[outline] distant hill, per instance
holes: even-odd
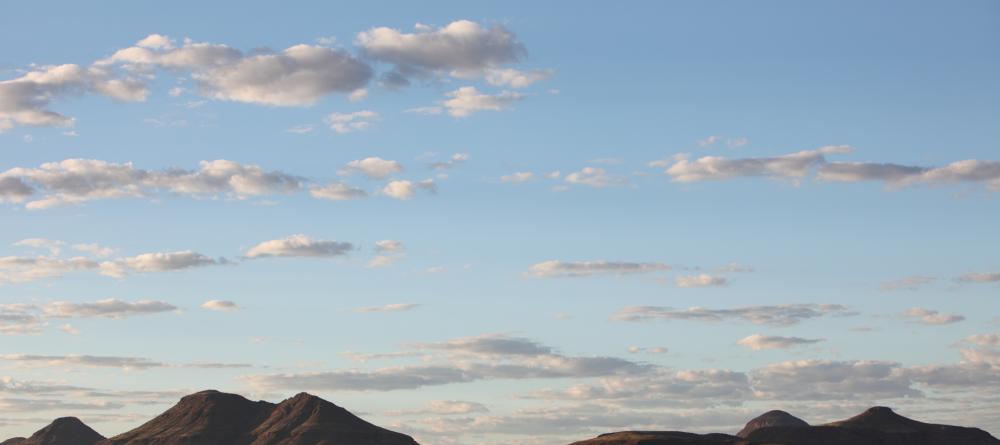
[[[49,425],[38,431],[28,438],[14,438],[3,441],[0,445],[93,445],[100,442],[105,438],[75,417],[63,417],[55,420]]]
[[[814,427],[784,411],[771,411],[752,420],[735,436],[724,434],[698,434],[670,431],[629,431],[605,434],[592,439],[576,442],[571,445],[1000,445],[1000,441],[983,430],[956,426],[929,424],[906,418],[885,407],[873,407],[858,415],[845,420]]]
[[[418,445],[411,437],[376,426],[359,418],[343,408],[317,397],[303,393],[277,404],[261,401],[251,401],[241,396],[209,390],[185,396],[173,407],[134,430],[106,439],[75,418],[61,418],[28,439],[16,438],[0,443],[0,445],[348,445]]]

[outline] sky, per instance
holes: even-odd
[[[734,432],[757,413],[781,408],[815,424],[845,418],[875,404],[923,421],[977,426],[1000,435],[1000,203],[1000,4],[994,1],[764,2],[367,2],[363,4],[243,2],[130,2],[96,6],[78,2],[7,2],[0,22],[0,437],[27,435],[59,416],[74,415],[109,437],[137,426],[192,392],[212,388],[276,402],[306,390],[425,444],[561,444],[620,429],[655,429]]]

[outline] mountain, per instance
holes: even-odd
[[[248,443],[252,441],[251,431],[275,409],[275,404],[262,401],[253,402],[239,395],[210,390],[200,392],[183,397],[177,404],[160,415],[133,430],[108,439],[103,445],[166,445],[237,444]]]
[[[745,425],[743,429],[736,434],[739,438],[746,438],[752,432],[765,427],[809,427],[808,423],[784,411],[776,410],[771,410],[753,419]]]
[[[175,406],[138,428],[106,440],[99,445],[336,445],[418,445],[408,436],[378,427],[355,416],[343,408],[307,393],[301,393],[276,405],[262,401],[253,402],[238,395],[212,391],[204,391],[185,397]]]
[[[0,443],[0,445],[418,445],[411,437],[376,426],[359,418],[343,408],[317,397],[302,393],[276,404],[263,401],[251,401],[239,395],[210,390],[185,396],[174,406],[141,426],[125,433],[106,439],[75,418],[61,418],[29,438],[14,438]]]
[[[752,420],[735,436],[720,434],[706,434],[702,435],[677,432],[633,431],[605,434],[589,440],[578,442],[571,445],[1000,445],[1000,441],[981,429],[946,425],[929,424],[906,418],[885,407],[873,407],[858,415],[845,420],[812,427],[800,419],[781,411],[771,411]]]
[[[77,418],[73,417],[64,417],[55,420],[49,425],[38,431],[28,438],[14,438],[4,441],[0,445],[94,445],[105,438]]]

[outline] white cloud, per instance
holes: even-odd
[[[774,336],[767,336],[759,334],[755,334],[746,337],[738,341],[738,344],[754,350],[785,349],[797,346],[817,343],[823,341],[823,339],[809,339],[798,337]]]
[[[363,190],[355,188],[343,183],[333,182],[332,183],[310,187],[309,194],[315,198],[333,201],[341,201],[365,198],[368,194]]]
[[[354,309],[354,312],[363,313],[372,313],[395,312],[407,311],[415,309],[419,307],[419,304],[405,303],[398,303],[394,304],[387,304],[382,306],[360,307]]]
[[[278,257],[329,257],[345,255],[355,248],[351,243],[334,241],[316,240],[302,234],[297,234],[281,239],[271,240],[263,242],[249,249],[245,256],[249,258]]]
[[[902,316],[917,323],[928,325],[941,325],[957,323],[966,320],[964,316],[952,314],[945,314],[935,310],[930,310],[922,308],[911,308],[903,312]]]
[[[227,300],[209,300],[200,305],[200,307],[207,310],[216,311],[234,311],[240,309],[240,308],[235,302]]]
[[[364,130],[371,128],[380,115],[376,112],[368,110],[346,113],[340,113],[336,112],[332,113],[325,118],[325,121],[330,127],[334,131],[341,134],[355,131]]]
[[[400,180],[392,181],[382,188],[381,193],[394,199],[405,200],[412,198],[417,190],[422,189],[434,193],[436,192],[436,185],[433,179],[428,179],[416,182],[406,180]]]
[[[754,370],[750,374],[753,387],[756,397],[762,399],[787,400],[855,400],[860,394],[870,400],[906,397],[920,397],[921,393],[912,387],[912,381],[906,376],[906,370],[897,363],[886,361],[853,361],[802,360],[778,363]]]
[[[377,60],[393,64],[395,68],[386,78],[389,84],[408,84],[408,77],[423,75],[428,72],[437,73],[452,72],[465,78],[470,73],[483,72],[507,63],[516,62],[524,52],[524,48],[517,40],[515,35],[499,25],[487,28],[469,20],[459,20],[437,29],[424,25],[417,25],[413,34],[385,27],[378,27],[359,33],[356,40],[366,55]]]
[[[75,366],[120,368],[126,370],[142,370],[167,366],[163,363],[144,358],[111,356],[75,355],[39,355],[17,354],[0,355],[0,360],[10,361],[24,366],[41,367],[54,367]]]
[[[65,116],[48,109],[48,103],[66,96],[87,93],[99,94],[120,101],[143,101],[148,92],[142,83],[131,77],[116,78],[106,69],[99,67],[83,67],[72,64],[63,65],[38,67],[14,79],[0,81],[0,133],[17,126],[55,126],[68,127],[74,124],[75,118]]]
[[[445,94],[448,98],[439,103],[455,118],[464,118],[480,111],[502,111],[506,110],[525,97],[522,93],[503,91],[494,95],[483,93],[471,86],[465,86]],[[425,114],[437,114],[435,113],[421,113]]]
[[[264,195],[292,193],[301,190],[305,179],[277,171],[266,172],[258,166],[241,164],[225,160],[202,161],[198,170],[168,169],[156,171],[137,169],[130,163],[116,164],[98,160],[78,159],[68,159],[63,161],[43,164],[37,168],[13,168],[0,173],[0,196],[7,197],[7,201],[22,202],[37,194],[41,196],[26,203],[27,209],[43,209],[61,205],[82,203],[91,200],[149,196],[157,192],[167,192],[184,196],[205,197],[224,195],[239,199]]]
[[[712,180],[723,180],[744,177],[765,177],[783,179],[801,180],[807,175],[810,169],[825,163],[825,155],[848,153],[854,151],[850,146],[827,146],[814,150],[807,150],[774,157],[752,158],[738,158],[734,159],[715,156],[702,157],[692,161],[684,156],[678,157],[671,163],[654,161],[650,166],[660,166],[669,165],[664,172],[677,182],[694,182]]]
[[[683,288],[706,287],[724,286],[728,284],[727,278],[702,273],[702,274],[687,276],[679,276],[675,278],[675,286]]]
[[[281,51],[247,54],[226,45],[185,41],[182,46],[166,45],[155,46],[135,46],[119,50],[109,57],[97,62],[95,66],[108,67],[121,66],[130,71],[142,70],[148,73],[150,66],[178,72],[189,71],[201,94],[212,99],[281,106],[299,106],[312,104],[322,97],[335,92],[349,93],[364,87],[372,77],[373,71],[369,66],[344,51],[325,47],[302,44],[292,46]]]
[[[115,254],[115,249],[94,243],[83,243],[79,244],[75,244],[71,246],[73,250],[89,254],[96,257],[108,257]]]
[[[507,183],[522,183],[530,181],[534,179],[534,173],[530,172],[516,172],[511,174],[502,176],[500,178],[501,181]]]
[[[395,411],[386,413],[390,415],[420,415],[424,414],[441,415],[457,415],[489,412],[488,408],[484,405],[476,402],[452,400],[435,400],[427,402],[422,409],[413,410]]]
[[[730,309],[709,309],[698,307],[680,310],[667,307],[653,306],[632,306],[621,309],[612,316],[613,320],[634,322],[660,320],[668,321],[673,320],[684,320],[710,322],[719,322],[729,319],[738,319],[761,325],[769,325],[784,326],[796,324],[804,320],[826,316],[851,316],[857,314],[844,306],[832,304],[788,304],[782,305],[738,307]]]
[[[402,164],[396,161],[383,159],[379,157],[370,157],[362,159],[348,162],[338,173],[342,175],[348,175],[356,172],[362,174],[371,179],[384,179],[396,173],[400,173],[404,170]]]
[[[649,263],[602,261],[588,261],[568,262],[552,260],[531,265],[526,275],[538,278],[561,277],[585,277],[604,274],[613,275],[621,275],[667,271],[672,267],[663,263]]]
[[[161,252],[147,253],[100,263],[100,270],[101,274],[114,277],[122,277],[130,273],[168,272],[204,266],[229,264],[229,261],[224,258],[215,259],[193,251],[178,251],[174,252]]]
[[[964,160],[955,162],[943,167],[929,167],[909,166],[887,163],[843,162],[828,163],[819,170],[818,179],[824,181],[841,182],[880,181],[894,188],[903,187],[916,184],[941,184],[967,182],[978,183],[985,183],[990,190],[1000,190],[1000,161]]]
[[[357,102],[362,100],[368,96],[368,90],[363,88],[359,88],[348,95],[348,99],[352,102]]]
[[[621,185],[626,181],[622,178],[614,176],[608,174],[605,169],[596,167],[586,167],[577,172],[573,172],[566,175],[565,181],[572,184],[586,185],[591,187],[600,188],[612,186]]]
[[[466,153],[454,153],[448,160],[444,161],[433,162],[428,165],[429,168],[436,170],[448,170],[469,160],[470,156]]]

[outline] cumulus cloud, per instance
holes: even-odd
[[[234,311],[240,309],[240,308],[235,302],[227,300],[209,300],[200,305],[200,307],[207,310],[216,311]]]
[[[817,343],[823,341],[823,339],[810,339],[798,337],[774,336],[767,336],[759,334],[755,334],[746,337],[738,341],[738,344],[754,350],[785,349],[797,346]]]
[[[680,310],[667,307],[655,306],[632,306],[623,308],[611,316],[612,320],[635,322],[661,320],[665,321],[678,320],[684,320],[710,322],[719,322],[733,319],[747,321],[753,324],[783,326],[793,325],[805,320],[827,316],[851,316],[857,314],[845,306],[832,304],[789,304],[783,305],[738,307],[730,309],[710,309],[695,307]]]
[[[247,258],[280,257],[332,257],[345,255],[355,248],[353,244],[344,242],[317,240],[302,234],[297,234],[284,238],[262,242],[248,250],[245,256]]]
[[[84,67],[73,64],[36,67],[30,71],[14,79],[0,81],[0,133],[17,126],[55,126],[68,127],[74,125],[75,119],[48,109],[50,102],[69,96],[84,94],[96,94],[120,101],[141,101],[146,98],[147,89],[141,82],[130,76],[116,76],[109,70],[98,66]]]
[[[563,277],[585,277],[597,275],[623,275],[667,271],[672,268],[669,264],[649,262],[645,263],[608,261],[584,261],[570,262],[551,260],[532,265],[526,273],[527,276],[538,278]]]
[[[379,117],[378,113],[368,110],[346,113],[339,113],[335,112],[325,117],[325,121],[334,132],[342,134],[371,128],[374,124],[375,120]]]
[[[523,99],[525,95],[517,92],[505,91],[495,94],[483,93],[473,86],[465,86],[450,92],[446,93],[447,98],[439,103],[452,116],[458,118],[464,118],[481,111],[503,111],[509,109],[517,102]],[[432,111],[422,114],[438,114]],[[434,110],[433,106],[425,110]]]
[[[850,146],[827,146],[814,150],[809,150],[773,157],[749,158],[729,158],[714,156],[705,156],[692,161],[684,156],[678,157],[666,168],[665,173],[677,182],[693,182],[713,180],[724,180],[743,177],[765,177],[779,179],[801,180],[809,173],[810,169],[825,163],[825,155],[848,153],[854,151]]]
[[[420,304],[404,303],[397,303],[395,304],[388,304],[381,306],[361,307],[354,309],[354,312],[361,313],[373,313],[396,312],[409,311],[418,308]]]
[[[516,35],[499,25],[487,28],[468,20],[458,20],[438,29],[418,23],[413,33],[406,33],[399,30],[385,27],[378,27],[359,33],[356,39],[365,54],[373,59],[395,65],[393,71],[386,76],[387,83],[398,85],[408,83],[409,77],[426,75],[430,73],[451,73],[463,77],[497,68],[504,64],[517,62],[525,52],[523,45],[517,41]]]
[[[880,289],[884,291],[890,291],[905,290],[914,291],[920,288],[936,281],[936,278],[927,276],[915,275],[898,279],[886,281],[880,285]]]
[[[381,190],[382,194],[395,199],[402,200],[407,200],[413,197],[417,190],[424,190],[435,194],[437,189],[434,179],[427,179],[422,181],[398,180],[392,181],[385,185]]]
[[[312,197],[331,201],[343,201],[355,199],[361,199],[367,197],[368,193],[361,189],[352,187],[346,184],[338,182],[334,182],[324,185],[319,185],[311,187],[309,192]]]
[[[935,310],[930,310],[922,308],[910,308],[902,313],[903,317],[917,323],[928,325],[941,325],[957,323],[966,320],[964,316],[952,314],[945,314]]]
[[[27,209],[44,209],[60,205],[81,203],[92,200],[150,196],[158,192],[197,197],[229,196],[238,200],[256,196],[293,193],[300,190],[304,182],[303,178],[277,171],[268,172],[257,166],[241,164],[225,160],[202,161],[198,170],[169,169],[152,171],[135,168],[131,163],[117,164],[99,160],[77,159],[68,159],[60,162],[45,163],[37,168],[13,168],[0,173],[0,178],[16,179],[16,187],[27,186],[31,193],[18,193],[19,198],[7,200],[14,202],[28,201],[26,205]],[[0,195],[11,195],[0,190]]]
[[[362,159],[348,162],[338,173],[342,175],[349,175],[353,173],[359,173],[371,179],[384,179],[392,175],[403,171],[403,165],[396,161],[383,159],[379,157],[369,157]]]
[[[100,273],[107,276],[116,277],[122,277],[130,273],[168,272],[213,265],[224,265],[230,262],[224,258],[214,258],[192,251],[179,251],[175,252],[160,252],[148,253],[100,263]]]
[[[1000,161],[976,160],[962,160],[940,167],[909,166],[889,163],[851,162],[831,162],[826,159],[827,155],[852,153],[854,148],[844,145],[824,147],[771,157],[743,158],[731,158],[715,156],[707,156],[692,160],[686,155],[678,155],[670,159],[657,160],[649,163],[650,167],[665,167],[664,171],[673,181],[682,183],[752,177],[792,180],[797,183],[805,179],[811,171],[815,171],[815,180],[823,182],[853,182],[874,181],[881,182],[892,189],[921,184],[927,185],[963,183],[983,183],[991,191],[1000,190]]]
[[[579,171],[570,173],[565,176],[565,181],[572,184],[584,185],[597,188],[602,188],[612,186],[621,185],[625,183],[624,178],[619,177],[608,174],[605,169],[596,167],[586,167]]]
[[[679,276],[675,278],[675,286],[683,288],[706,287],[724,286],[728,284],[728,280],[724,277],[715,276],[705,273],[688,276]]]
[[[148,71],[153,68],[190,73],[202,95],[213,99],[279,106],[300,106],[313,104],[322,97],[335,92],[350,93],[364,87],[373,76],[372,68],[347,52],[341,50],[304,44],[295,45],[278,52],[265,51],[246,54],[227,45],[186,41],[178,46],[168,39],[171,44],[158,46],[138,45],[119,50],[107,58],[99,61],[94,65],[107,67],[122,66],[128,71]]]

